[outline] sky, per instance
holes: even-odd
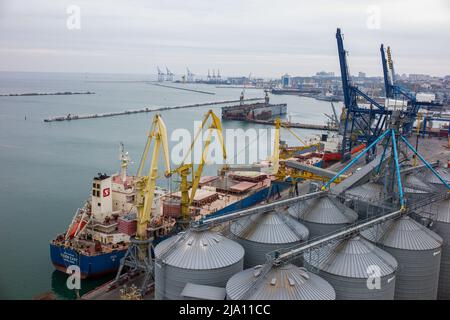
[[[205,75],[208,69],[219,69],[223,76],[279,77],[284,74],[309,76],[321,70],[339,72],[335,33],[338,26],[342,29],[351,73],[366,72],[369,76],[382,75],[379,46],[383,43],[391,46],[396,73],[424,73],[439,76],[450,75],[450,1],[446,0],[316,0],[312,1],[292,0],[115,0],[0,0],[0,71],[123,73],[155,74],[157,65],[163,68],[167,67],[176,74],[184,74],[187,66],[197,75]]]

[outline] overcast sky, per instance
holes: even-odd
[[[311,1],[291,0],[220,0],[130,0],[124,1],[102,0],[0,0],[0,70],[19,71],[101,72],[112,73],[156,73],[156,66],[167,67],[177,74],[184,74],[187,66],[196,74],[206,74],[208,69],[220,69],[222,75],[247,75],[267,77],[277,77],[287,72],[292,75],[311,75],[320,70],[339,72],[335,35],[337,26],[342,28],[346,48],[349,52],[349,63],[352,74],[363,71],[370,75],[381,75],[379,46],[382,42],[392,47],[396,73],[426,73],[441,76],[450,74],[450,0],[397,0],[375,1],[353,0],[315,0]],[[66,25],[69,15],[66,10],[71,4],[80,7],[80,29],[69,30]]]

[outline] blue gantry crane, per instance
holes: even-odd
[[[397,83],[395,77],[394,65],[391,50],[389,46],[385,49],[383,44],[381,44],[380,49],[384,80],[386,99],[402,100],[406,103],[406,107],[403,113],[406,118],[403,125],[403,134],[409,134],[412,130],[414,121],[416,120],[418,111],[422,108],[433,109],[441,109],[443,104],[432,101],[417,101],[416,97],[416,93],[411,91]],[[423,124],[427,124],[425,120]]]
[[[351,81],[347,60],[347,51],[344,49],[343,38],[340,28],[338,28],[336,34],[337,43],[340,66],[345,109],[341,119],[341,132],[343,136],[341,146],[341,160],[345,161],[349,159],[351,155],[351,150],[356,143],[364,143],[369,146],[378,138],[383,131],[387,118],[391,112],[360,89]],[[372,148],[367,154],[366,160],[370,160],[376,152],[376,148]],[[361,101],[367,101],[363,105]]]

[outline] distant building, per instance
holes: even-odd
[[[334,72],[329,72],[321,71],[316,73],[315,77],[324,78],[330,78],[335,77],[335,76]]]
[[[359,78],[366,78],[366,73],[362,72],[359,72],[358,75]]]
[[[411,81],[426,81],[431,79],[431,77],[430,75],[422,74],[409,74],[408,80],[409,79]]]
[[[244,77],[228,77],[227,79],[229,83],[229,84],[234,85],[243,85],[247,83],[248,82],[248,78],[243,76]]]
[[[287,74],[286,74],[281,77],[281,83],[282,87],[291,87],[291,76]]]

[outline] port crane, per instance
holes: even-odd
[[[347,52],[344,47],[343,38],[340,28],[338,28],[336,34],[341,76],[344,101],[344,109],[341,118],[341,131],[343,135],[341,147],[341,160],[345,161],[350,158],[352,148],[357,142],[369,145],[379,137],[385,126],[387,118],[391,113],[391,111],[361,90],[352,82],[347,61]],[[367,154],[366,160],[369,161],[375,153],[377,149],[372,149]],[[369,104],[364,106],[360,103],[361,99]]]
[[[307,143],[302,139],[289,127],[287,123],[283,123],[279,117],[275,121],[275,133],[273,153],[271,158],[272,164],[272,171],[278,180],[285,181],[288,177],[296,190],[296,183],[299,179],[306,180],[312,180],[324,182],[329,180],[334,177],[335,172],[299,162],[294,160],[290,160],[296,153],[307,150],[318,150],[322,147],[320,141],[313,143]],[[295,138],[302,143],[302,146],[290,147],[280,143],[280,133],[281,127],[285,129]],[[341,176],[337,179],[336,183],[340,182],[348,176]]]
[[[163,82],[165,78],[165,74],[160,70],[159,66],[157,66],[158,78],[158,82]]]
[[[199,127],[189,148],[180,166],[169,172],[168,176],[172,176],[174,174],[178,174],[181,178],[180,188],[181,194],[181,222],[183,226],[188,223],[190,219],[190,211],[189,209],[193,202],[197,191],[199,187],[200,179],[205,165],[207,161],[207,156],[212,137],[214,130],[217,134],[217,138],[221,146],[224,163],[221,171],[223,175],[228,170],[228,166],[226,163],[227,155],[222,132],[222,127],[220,119],[215,114],[212,110],[209,110],[204,117],[200,127]],[[187,158],[192,155],[194,147],[196,143],[206,127],[209,119],[211,119],[211,123],[208,127],[208,132],[207,137],[203,145],[200,162],[194,170],[194,163],[187,163]],[[192,174],[191,182],[188,181],[188,176]]]
[[[143,271],[145,275],[140,290],[142,294],[144,294],[153,275],[153,260],[151,256],[151,243],[153,239],[148,237],[148,227],[152,217],[152,208],[154,201],[154,197],[158,175],[158,162],[161,149],[163,154],[165,169],[165,176],[169,176],[170,172],[170,166],[166,125],[159,114],[154,116],[141,159],[136,176],[135,185],[137,192],[136,202],[137,216],[137,227],[136,236],[131,238],[130,245],[124,257],[121,262],[116,278],[116,284],[121,276],[123,268],[126,266],[132,271]],[[151,147],[153,142],[153,146],[151,160],[148,175],[143,174]]]
[[[189,68],[186,68],[187,72],[187,74],[186,78],[187,82],[194,82],[194,73],[191,72]]]
[[[171,72],[167,67],[166,65],[166,81],[173,81],[174,79],[174,73]]]
[[[385,49],[383,44],[381,44],[380,49],[383,72],[386,99],[402,99],[406,105],[404,112],[405,119],[403,126],[403,131],[406,135],[412,131],[414,121],[418,118],[418,113],[421,107],[430,109],[431,108],[441,108],[443,104],[435,102],[417,101],[416,97],[416,93],[405,88],[396,82],[394,67],[394,62],[392,58],[392,52],[389,46]],[[424,130],[426,130],[426,118],[424,118]]]

